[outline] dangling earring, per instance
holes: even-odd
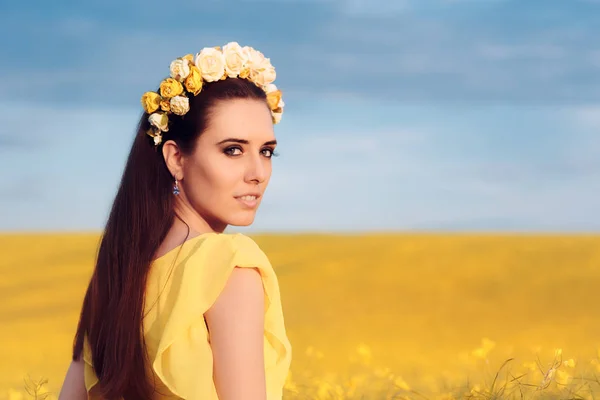
[[[180,192],[177,179],[175,179],[175,184],[173,188],[173,194],[175,195],[179,195]]]

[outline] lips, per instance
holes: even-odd
[[[258,199],[261,197],[260,193],[247,193],[242,195],[234,197],[246,208],[254,208],[256,207],[258,203]]]

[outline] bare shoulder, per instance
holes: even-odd
[[[69,366],[59,395],[58,400],[86,400],[88,398],[84,380],[84,361],[81,359],[76,361],[72,361]]]
[[[248,327],[263,322],[264,314],[264,293],[262,279],[260,273],[257,268],[244,268],[234,267],[223,289],[212,306],[205,314],[208,324],[231,323],[244,324]],[[238,318],[242,318],[241,322]]]
[[[210,336],[211,346],[213,354],[214,374],[215,385],[220,399],[266,399],[266,388],[264,362],[264,291],[260,272],[255,268],[244,268],[234,267],[225,286],[214,304],[205,314]]]

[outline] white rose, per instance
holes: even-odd
[[[245,54],[247,59],[247,65],[252,69],[256,69],[254,68],[260,69],[265,62],[266,58],[263,53],[249,46],[245,46],[242,50]]]
[[[247,60],[247,56],[240,45],[236,42],[231,42],[223,47],[223,54],[225,62],[225,69],[229,77],[234,78],[238,76],[245,67]]]
[[[270,59],[265,57],[263,53],[250,47],[245,47],[243,51],[247,54],[248,60],[247,64],[250,70],[250,74],[249,76],[252,81],[261,86],[265,86],[271,83],[275,80],[276,76],[274,67],[271,64]]]
[[[170,65],[170,75],[172,78],[182,82],[189,76],[190,70],[189,65],[187,60],[178,59],[173,61]]]
[[[214,48],[204,48],[196,57],[195,63],[201,72],[202,78],[207,82],[212,82],[220,80],[223,77],[225,69],[225,60],[222,52]]]
[[[260,85],[267,85],[271,83],[276,79],[276,75],[275,68],[270,64],[270,60],[266,58],[267,64],[262,72],[258,73],[253,79],[253,81]]]
[[[168,132],[168,117],[166,114],[162,113],[154,113],[149,116],[148,120],[152,126],[153,126],[159,129],[164,132]]]
[[[279,90],[275,84],[271,83],[269,83],[263,87],[264,91],[268,94],[276,91]]]
[[[173,113],[177,115],[185,115],[189,110],[189,98],[185,96],[176,96],[170,99],[170,108]]]

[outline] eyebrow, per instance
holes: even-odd
[[[230,142],[242,144],[249,144],[249,141],[244,139],[232,138],[227,138],[217,143],[217,145],[219,145]],[[263,145],[276,145],[278,141],[274,140],[272,140],[264,143]]]

